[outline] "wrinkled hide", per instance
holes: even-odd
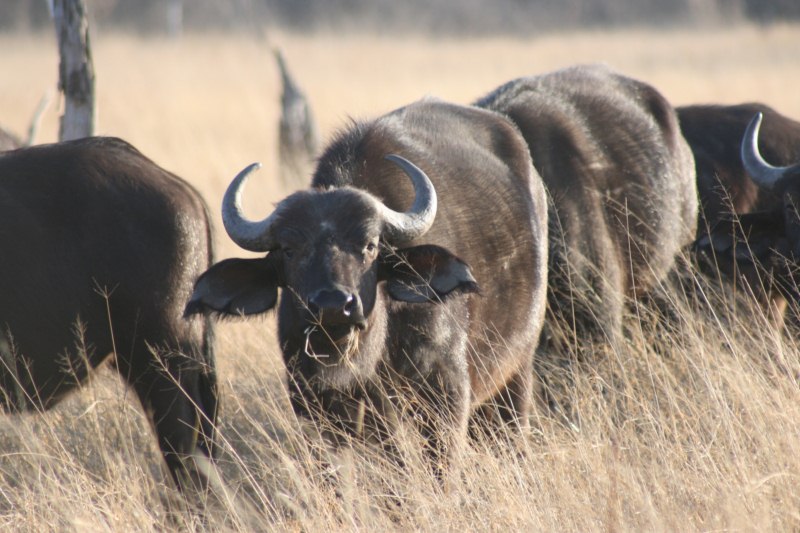
[[[626,300],[647,296],[667,275],[674,266],[676,254],[694,238],[697,204],[692,155],[680,133],[674,110],[659,92],[649,85],[615,73],[602,66],[578,66],[542,75],[517,79],[502,86],[476,102],[477,106],[505,114],[519,127],[529,147],[534,166],[543,179],[549,200],[549,248],[548,315],[539,349],[537,373],[543,380],[542,400],[571,420],[577,419],[566,397],[571,386],[573,358],[618,342]]]

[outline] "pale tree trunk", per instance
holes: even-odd
[[[95,78],[90,49],[87,12],[84,0],[53,0],[53,14],[59,49],[60,60],[59,73],[59,89],[64,95],[64,113],[61,118],[59,138],[62,141],[86,137],[94,135],[96,123],[95,90]]]
[[[320,135],[309,103],[301,90],[290,74],[286,63],[280,50],[276,48],[274,52],[281,75],[282,80],[281,113],[279,124],[279,141],[280,175],[284,187],[290,190],[307,186],[320,145]]]
[[[183,29],[183,0],[168,0],[166,7],[166,23],[168,36],[174,38],[178,38],[182,35]]]

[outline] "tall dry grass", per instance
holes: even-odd
[[[168,486],[150,429],[133,397],[108,370],[54,410],[41,416],[17,415],[0,418],[0,529],[17,531],[286,530],[510,530],[589,531],[797,530],[800,526],[800,397],[791,369],[800,366],[800,349],[792,337],[779,337],[756,311],[719,304],[715,313],[695,311],[674,292],[676,318],[671,328],[656,326],[648,308],[634,308],[627,323],[626,343],[578,372],[574,402],[582,413],[579,433],[540,415],[526,438],[500,434],[496,440],[468,442],[456,488],[446,495],[431,478],[412,435],[404,441],[408,467],[402,470],[371,449],[358,449],[332,458],[311,439],[304,438],[288,407],[272,317],[218,325],[217,353],[222,392],[220,473],[233,494],[231,501],[213,501],[208,513],[195,512]],[[273,34],[268,42],[222,35],[191,35],[179,41],[145,40],[132,36],[95,34],[93,42],[98,81],[100,133],[125,137],[161,165],[187,178],[203,192],[215,213],[227,181],[246,164],[259,159],[266,165],[248,189],[248,209],[261,214],[287,192],[277,188],[276,150],[279,79],[268,46],[281,45],[296,76],[305,89],[327,136],[350,119],[382,113],[428,94],[465,104],[509,79],[581,62],[600,61],[657,85],[674,103],[762,101],[793,117],[800,117],[796,87],[800,78],[800,26],[777,26],[767,29],[745,27],[708,31],[647,31],[574,33],[519,40],[498,38],[475,40],[395,39],[361,36]],[[0,121],[22,133],[41,94],[56,83],[56,48],[51,35],[0,35]],[[39,142],[56,140],[58,111],[45,115]],[[221,233],[217,238],[220,257],[239,253]]]

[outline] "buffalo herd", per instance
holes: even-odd
[[[214,261],[208,211],[197,191],[119,139],[98,137],[6,151],[0,157],[0,404],[7,411],[48,409],[87,378],[92,369],[108,359],[135,392],[151,422],[168,468],[180,488],[192,458],[214,458],[217,403],[212,321],[214,317],[259,315],[276,308],[278,334],[291,406],[299,418],[313,421],[333,445],[355,437],[390,448],[400,423],[416,427],[436,476],[442,476],[468,430],[510,426],[525,431],[538,396],[551,409],[560,409],[553,397],[538,395],[551,367],[563,367],[577,348],[582,358],[621,341],[626,306],[652,293],[675,269],[677,256],[688,253],[732,283],[746,286],[757,303],[780,321],[800,294],[794,275],[800,251],[800,124],[761,104],[673,107],[654,87],[600,66],[578,66],[506,83],[468,106],[426,98],[371,120],[354,122],[337,134],[320,155],[309,186],[284,198],[263,220],[251,220],[242,213],[244,183],[259,165],[249,165],[233,179],[222,200],[222,220],[230,240],[258,256]]]

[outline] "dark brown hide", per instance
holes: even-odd
[[[280,342],[289,372],[289,387],[294,409],[303,416],[322,416],[349,432],[360,432],[357,413],[359,401],[375,408],[379,436],[394,409],[411,409],[437,453],[449,446],[438,441],[443,428],[451,436],[465,433],[469,412],[496,397],[500,408],[483,413],[525,426],[530,408],[532,361],[544,313],[546,268],[546,209],[543,187],[532,166],[525,142],[511,123],[495,113],[426,99],[369,122],[356,124],[342,132],[323,153],[309,189],[290,196],[278,205],[269,241],[278,244],[264,259],[212,267],[198,282],[188,311],[211,310],[228,314],[230,309],[255,312],[271,308],[278,285],[282,287],[278,317]],[[438,212],[428,232],[409,242],[387,242],[374,202],[377,198],[394,211],[408,211],[415,194],[408,176],[399,166],[385,159],[388,154],[398,154],[425,171],[438,194]],[[321,316],[319,330],[308,333],[316,315],[308,313],[321,293],[328,302],[355,300],[349,323],[342,313]],[[279,273],[271,286],[253,281],[272,269]],[[433,422],[445,418],[444,427]]]
[[[202,317],[182,319],[183,307],[197,276],[210,265],[212,253],[208,212],[199,194],[183,180],[157,166],[126,142],[113,138],[89,138],[75,141],[15,150],[0,156],[0,329],[2,403],[8,410],[49,409],[87,377],[89,371],[114,355],[115,367],[136,392],[154,426],[162,452],[173,475],[178,479],[183,457],[198,451],[211,456],[217,398],[210,326]]]
[[[693,239],[697,206],[692,156],[680,133],[673,108],[653,87],[598,66],[579,66],[539,76],[513,80],[478,101],[477,105],[507,115],[519,127],[529,146],[535,166],[543,180],[550,199],[549,307],[555,322],[547,322],[545,339],[555,338],[551,324],[575,336],[567,343],[612,340],[619,334],[625,298],[642,296],[649,291],[672,269],[676,254]]]
[[[786,263],[782,257],[786,244],[783,219],[783,200],[780,193],[758,187],[744,168],[741,157],[741,144],[747,126],[756,113],[763,113],[763,118],[758,143],[762,156],[773,165],[784,166],[800,161],[800,123],[782,115],[764,104],[748,103],[732,106],[698,105],[677,108],[683,133],[695,155],[698,189],[701,205],[695,249],[700,269],[716,279],[721,272],[726,280],[735,280],[750,292],[762,310],[779,326],[783,321],[787,292],[780,287],[790,280],[785,276],[774,277],[773,273],[784,270]],[[737,215],[755,213],[741,221]],[[712,246],[713,236],[717,250]]]
[[[768,106],[757,102],[730,106],[710,105],[679,106],[677,110],[682,132],[694,154],[700,207],[698,223],[698,237],[706,234],[709,228],[728,215],[770,210],[780,205],[780,198],[770,191],[760,190],[743,167],[740,154],[742,140],[746,127],[756,113],[761,112],[764,116],[759,139],[759,148],[765,159],[775,165],[788,165],[800,160],[800,123],[781,115]]]

